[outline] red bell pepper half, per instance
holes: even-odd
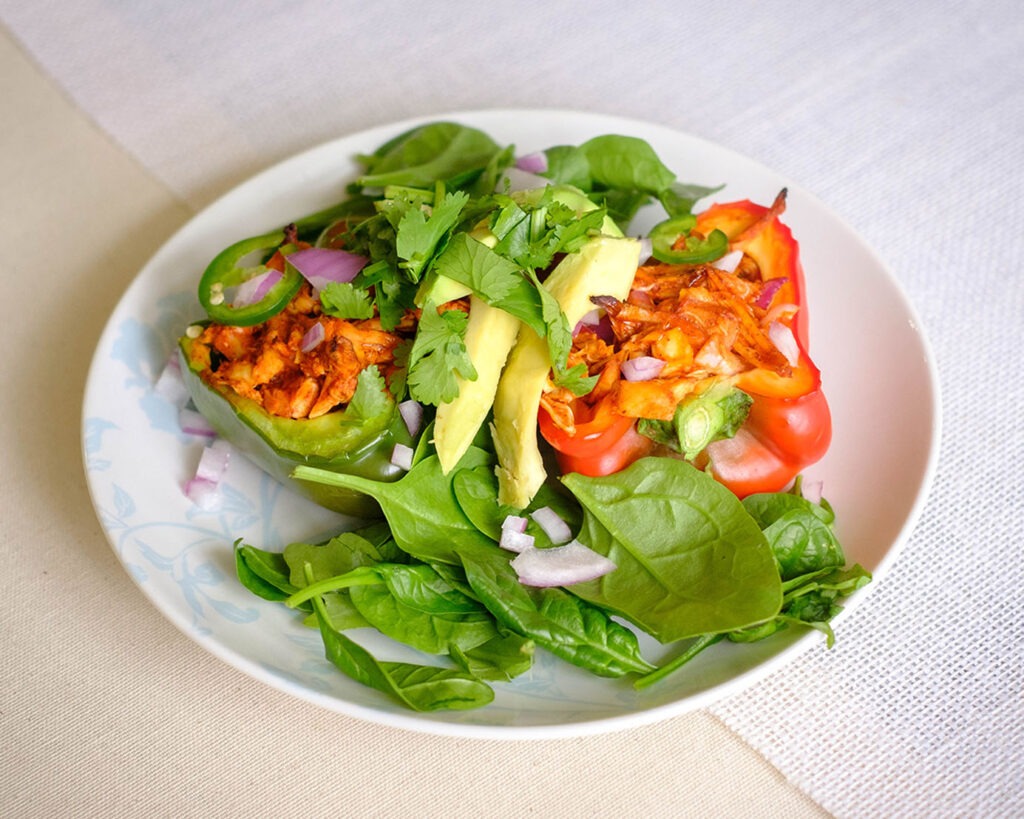
[[[775,323],[778,334],[790,337],[788,358],[795,363],[787,367],[751,366],[732,376],[732,383],[753,398],[746,419],[733,436],[710,443],[694,461],[740,497],[759,492],[781,491],[804,469],[825,455],[831,440],[831,417],[818,370],[807,353],[808,329],[804,277],[797,244],[789,228],[779,220],[785,206],[785,190],[769,208],[747,201],[714,205],[698,216],[694,232],[703,237],[717,229],[728,235],[730,251],[741,250],[745,256],[736,274],[759,287],[758,314],[764,324]],[[541,403],[540,433],[554,449],[562,471],[595,476],[613,474],[648,454],[659,454],[657,443],[637,431],[638,408],[601,391],[601,380],[592,396],[570,402],[567,408],[548,401]],[[616,333],[616,347],[629,343]]]

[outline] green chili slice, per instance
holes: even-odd
[[[696,224],[696,218],[691,213],[666,220],[656,225],[650,232],[652,244],[652,255],[660,261],[672,264],[696,264],[710,262],[722,257],[728,251],[728,236],[716,227],[707,237],[700,234],[689,235]],[[679,237],[684,237],[682,242],[678,243]]]
[[[263,322],[280,312],[292,300],[302,283],[302,276],[295,268],[286,264],[280,279],[256,302],[236,307],[228,301],[228,289],[236,287],[269,269],[263,264],[245,267],[241,265],[242,260],[254,253],[260,252],[271,253],[279,249],[286,253],[290,248],[282,246],[288,236],[283,229],[259,236],[244,239],[225,248],[211,261],[201,277],[198,289],[199,301],[211,319],[220,324],[235,326],[252,326]],[[303,218],[294,223],[294,234],[301,237],[318,232],[354,211],[354,206],[349,200]]]

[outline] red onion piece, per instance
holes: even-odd
[[[535,548],[525,550],[512,560],[511,564],[523,584],[537,587],[566,586],[595,579],[615,569],[616,565],[613,561],[599,554],[575,539],[564,545],[552,548],[541,549]]]
[[[424,411],[423,406],[415,400],[410,399],[399,403],[398,408],[399,412],[411,437],[415,437],[419,432],[422,426]]]
[[[666,365],[666,361],[650,356],[640,356],[623,362],[621,366],[622,377],[629,381],[646,381],[657,377]]]
[[[199,507],[205,511],[213,510],[219,507],[221,500],[219,489],[221,480],[227,468],[230,458],[230,448],[220,441],[216,441],[203,449],[194,477],[187,482],[184,488],[185,494]]]
[[[768,335],[771,341],[787,360],[791,366],[795,366],[799,363],[800,353],[799,348],[792,331],[789,327],[779,322],[772,322],[768,330]]]
[[[776,277],[765,282],[758,297],[754,302],[755,306],[764,309],[768,308],[773,298],[780,288],[788,281],[788,277]]]
[[[176,352],[168,360],[154,385],[155,392],[165,398],[169,403],[180,408],[184,406],[190,398],[183,377]]]
[[[599,308],[594,308],[587,313],[578,321],[573,330],[574,338],[582,329],[586,328],[590,329],[596,333],[597,329],[600,324],[603,313]]]
[[[743,257],[743,251],[739,250],[734,250],[727,253],[711,264],[716,268],[732,274],[735,271]]]
[[[301,352],[306,353],[310,352],[322,343],[325,337],[325,329],[321,322],[317,321],[306,332],[303,336],[300,343],[300,348]]]
[[[800,488],[803,498],[812,503],[816,504],[820,504],[823,496],[823,481],[819,480],[805,481],[801,482]]]
[[[499,542],[499,546],[509,551],[518,553],[522,553],[529,549],[534,548],[535,538],[531,535],[509,528],[503,528]]]
[[[185,484],[185,494],[195,505],[204,511],[214,511],[220,507],[222,499],[219,489],[219,485],[215,482],[194,478]]]
[[[798,312],[798,306],[790,303],[781,303],[771,307],[762,320],[763,324],[769,325],[773,322],[792,317]]]
[[[550,507],[542,507],[531,513],[531,517],[551,540],[555,544],[564,543],[572,539],[572,532],[567,523]]]
[[[312,247],[298,251],[287,256],[287,261],[303,275],[317,293],[330,283],[349,283],[370,261],[365,257],[338,249]]]
[[[498,193],[507,190],[511,192],[530,190],[547,187],[552,181],[546,178],[515,167],[510,167],[503,173],[496,186]]]
[[[268,269],[245,281],[238,288],[231,303],[236,307],[242,307],[257,303],[263,299],[271,288],[279,282],[283,275],[281,271],[273,269]]]
[[[525,532],[529,522],[526,517],[511,515],[509,515],[503,520],[502,527],[502,531],[509,530],[521,533]]]
[[[394,446],[390,460],[392,464],[406,471],[410,470],[412,466],[414,454],[414,450],[410,447],[399,443]]]
[[[179,425],[182,431],[187,434],[211,438],[216,437],[216,432],[204,416],[195,410],[183,406],[179,411]]]
[[[534,174],[542,174],[548,170],[548,157],[543,151],[526,154],[517,158],[515,162],[515,167],[521,170]]]

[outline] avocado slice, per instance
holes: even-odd
[[[499,503],[525,509],[547,476],[537,440],[537,419],[541,395],[548,387],[548,378],[551,366],[546,342],[528,327],[522,326],[499,383],[495,397],[492,433],[498,459]],[[635,239],[601,235],[592,239],[576,253],[566,256],[543,284],[556,299],[572,327],[593,307],[590,297],[601,295],[624,299],[628,294],[640,260],[640,242]]]
[[[434,424],[434,444],[444,474],[448,474],[464,455],[491,409],[500,376],[519,330],[520,321],[505,311],[489,305],[474,295],[470,301],[470,311],[464,340],[468,354],[477,372],[477,379],[470,381],[457,377],[459,392],[457,398],[438,406]]]
[[[468,354],[477,372],[476,381],[459,380],[459,395],[452,401],[440,405],[435,418],[434,443],[443,472],[448,475],[465,453],[491,409],[501,374],[519,332],[519,320],[473,296],[465,339]],[[463,297],[471,292],[467,286],[441,275],[437,275],[419,291],[423,298],[420,305],[428,298],[436,304]],[[567,185],[552,186],[552,198],[580,213],[596,209],[597,205],[588,199],[582,191]],[[469,233],[474,238],[492,248],[498,240],[484,222]],[[544,192],[544,188],[515,192],[512,197],[523,203],[536,202]],[[622,237],[622,233],[613,220],[607,217],[601,229],[609,235]],[[544,347],[544,361],[535,362],[537,367],[546,371],[549,366]],[[592,308],[588,303],[585,312]]]

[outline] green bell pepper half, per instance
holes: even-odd
[[[649,235],[652,243],[652,256],[662,262],[672,264],[697,264],[710,262],[721,258],[728,250],[728,237],[722,230],[714,229],[706,237],[700,234],[689,236],[697,222],[697,218],[689,213],[662,221],[652,228]],[[685,237],[681,245],[676,247],[679,237]]]
[[[285,264],[281,277],[258,302],[237,307],[227,302],[225,295],[227,288],[235,287],[267,270],[265,263],[247,267],[241,264],[243,259],[262,250],[266,261],[278,249],[286,255],[296,248],[285,244],[292,230],[281,229],[262,235],[241,240],[225,248],[213,258],[202,275],[198,287],[198,299],[210,318],[220,324],[235,326],[252,326],[263,322],[280,312],[292,300],[302,283],[303,277],[293,266]],[[342,218],[367,208],[362,200],[354,198],[303,218],[294,223],[294,236],[300,239],[312,238]]]
[[[208,385],[190,364],[189,351],[192,340],[186,336],[179,339],[179,361],[187,389],[196,407],[221,437],[230,443],[268,474],[321,506],[343,514],[364,518],[380,517],[379,505],[364,493],[292,478],[292,471],[301,464],[380,481],[396,481],[406,472],[390,461],[396,443],[414,447],[414,442],[393,400],[379,415],[364,419],[346,417],[346,410],[337,410],[314,419],[281,418],[267,413],[259,404],[228,389],[221,390]]]

